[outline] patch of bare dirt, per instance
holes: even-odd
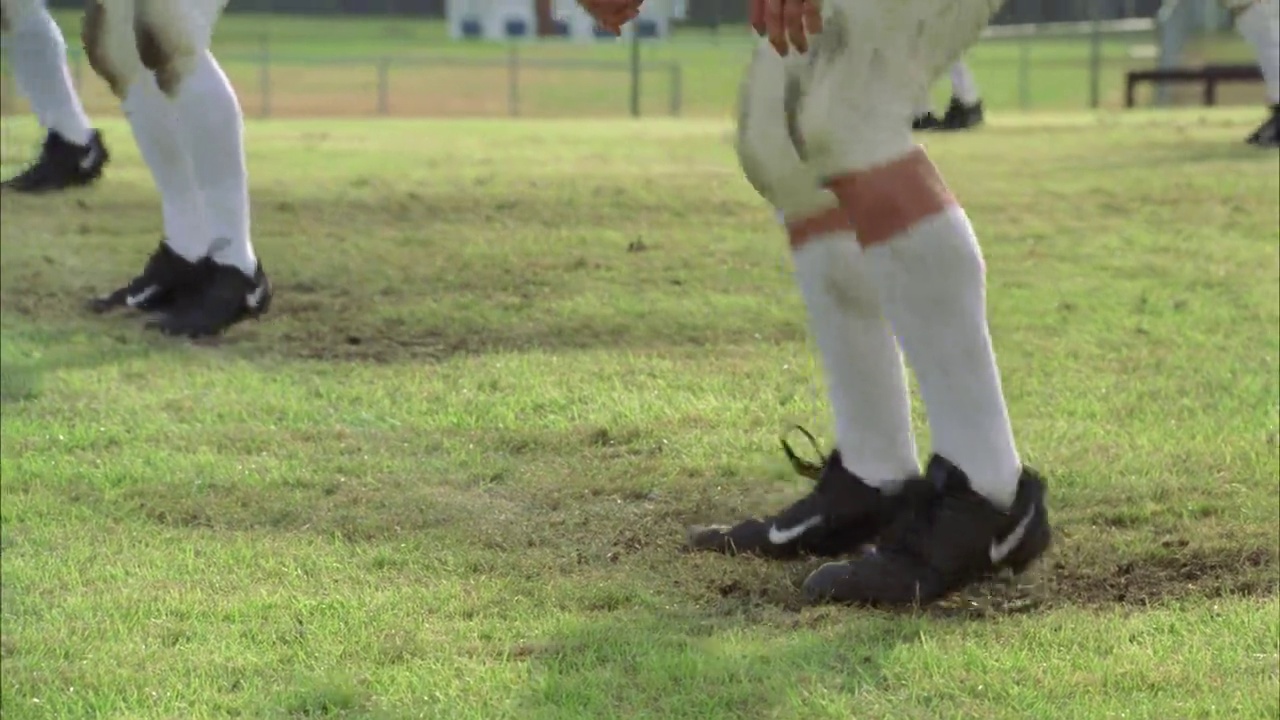
[[[1000,577],[973,587],[926,608],[912,608],[936,616],[971,617],[997,616],[1061,607],[1131,607],[1138,609],[1175,601],[1231,596],[1272,597],[1280,590],[1280,570],[1276,549],[1257,546],[1225,546],[1213,548],[1190,548],[1186,543],[1165,541],[1150,554],[1139,558],[1114,557],[1093,561],[1048,558],[1040,566],[1019,577]],[[781,564],[769,579],[733,577],[710,582],[709,592],[726,600],[738,610],[764,606],[783,611],[798,611],[805,607],[798,589],[805,575],[820,562]]]

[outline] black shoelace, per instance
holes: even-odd
[[[826,464],[826,456],[815,437],[805,428],[799,425],[794,425],[792,429],[798,430],[807,439],[819,458],[818,462],[810,462],[798,456],[786,439],[785,434],[780,440],[781,446],[793,469],[799,475],[820,483]]]

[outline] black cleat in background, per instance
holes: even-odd
[[[55,131],[50,130],[47,134],[39,156],[34,163],[17,175],[3,182],[0,186],[4,191],[34,194],[53,192],[91,184],[99,178],[110,157],[99,132],[94,129],[88,144],[81,146],[70,142]]]

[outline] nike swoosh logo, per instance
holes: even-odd
[[[1035,516],[1036,508],[1032,506],[1011,533],[999,542],[993,541],[990,548],[989,555],[992,565],[998,565],[1003,562],[1022,540]]]
[[[771,526],[768,532],[768,538],[770,542],[776,545],[781,545],[789,543],[795,540],[809,530],[820,525],[823,521],[822,515],[812,517],[789,529],[783,530],[779,529],[775,524]]]
[[[137,307],[155,295],[161,288],[156,285],[151,285],[135,295],[126,296],[126,304],[130,307]]]
[[[96,144],[90,146],[86,155],[81,160],[79,164],[80,168],[85,171],[92,171],[96,165],[100,158],[100,151]]]
[[[265,284],[261,284],[250,294],[246,296],[246,305],[251,309],[257,309],[266,295],[267,288]]]

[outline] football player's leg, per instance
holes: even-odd
[[[265,312],[270,301],[271,287],[255,254],[250,237],[250,214],[242,112],[234,89],[209,49],[212,30],[225,3],[220,0],[183,0],[176,2],[140,0],[136,26],[142,62],[153,72],[161,91],[169,97],[176,116],[179,139],[189,159],[209,225],[212,244],[208,246],[211,278],[203,295],[156,322],[156,327],[168,333],[194,336],[215,334],[243,319]]]
[[[864,0],[833,0],[823,34],[815,40],[815,81],[802,109],[800,126],[809,161],[853,220],[872,281],[918,381],[927,410],[934,453],[927,473],[943,491],[926,512],[914,514],[914,522],[896,525],[893,536],[883,538],[878,552],[848,563],[830,564],[815,572],[805,586],[812,598],[891,604],[929,602],[1000,567],[1023,568],[1047,548],[1049,530],[1042,503],[1043,485],[1033,472],[1023,469],[1014,441],[986,319],[983,259],[971,223],[922,148],[915,145],[908,128],[915,99],[927,84],[974,41],[1000,2],[993,0],[904,0],[893,4]]]
[[[1267,147],[1280,147],[1280,3],[1275,0],[1220,0],[1232,15],[1235,27],[1239,33],[1254,49],[1266,87],[1266,97],[1271,116],[1246,140],[1252,144]]]
[[[953,96],[965,104],[974,104],[980,101],[980,93],[976,79],[971,69],[963,59],[953,63],[949,69],[949,73]]]
[[[40,155],[36,162],[17,176],[4,182],[5,189],[28,192],[52,191],[91,183],[100,176],[108,157],[98,132],[92,128],[72,82],[68,67],[65,40],[60,29],[46,8],[44,0],[0,0],[3,34],[10,68],[21,91],[29,99],[33,111],[48,134]]]
[[[1273,105],[1280,104],[1280,4],[1273,0],[1220,0],[1232,15],[1235,27],[1239,33],[1254,49],[1265,82],[1267,102]]]
[[[243,139],[244,128],[243,117],[235,91],[208,46],[223,3],[218,0],[139,0],[137,23],[138,45],[143,63],[153,72],[162,92],[169,97],[178,118],[177,125],[183,145],[191,158],[193,171],[204,200],[215,239],[210,257],[216,262],[238,268],[251,276],[257,267],[251,242],[247,175]]]
[[[787,557],[802,553],[832,555],[849,552],[871,540],[898,503],[904,481],[920,476],[911,428],[907,388],[900,353],[882,312],[875,288],[867,282],[862,251],[847,216],[800,158],[795,143],[796,113],[808,63],[802,56],[779,57],[767,43],[762,41],[743,85],[737,147],[744,174],[762,196],[781,213],[789,234],[796,276],[807,310],[809,325],[820,350],[836,425],[837,447],[820,469],[812,468],[819,485],[811,494],[771,517],[749,520],[732,527],[692,528],[689,541],[696,548]]]
[[[111,293],[91,300],[92,309],[102,312],[123,306],[149,311],[166,309],[199,290],[203,279],[205,258],[211,237],[187,152],[181,142],[175,109],[158,88],[155,79],[142,64],[134,30],[134,0],[88,0],[82,32],[87,59],[95,71],[120,99],[134,136],[160,194],[163,223],[163,239],[140,274]]]
[[[975,77],[971,69],[964,60],[960,59],[951,64],[949,71],[952,95],[948,108],[940,123],[939,130],[957,130],[970,128],[982,124],[984,115],[980,91]]]
[[[937,128],[940,122],[939,118],[934,114],[932,100],[927,89],[921,96],[914,108],[912,126],[912,130],[931,130]]]

